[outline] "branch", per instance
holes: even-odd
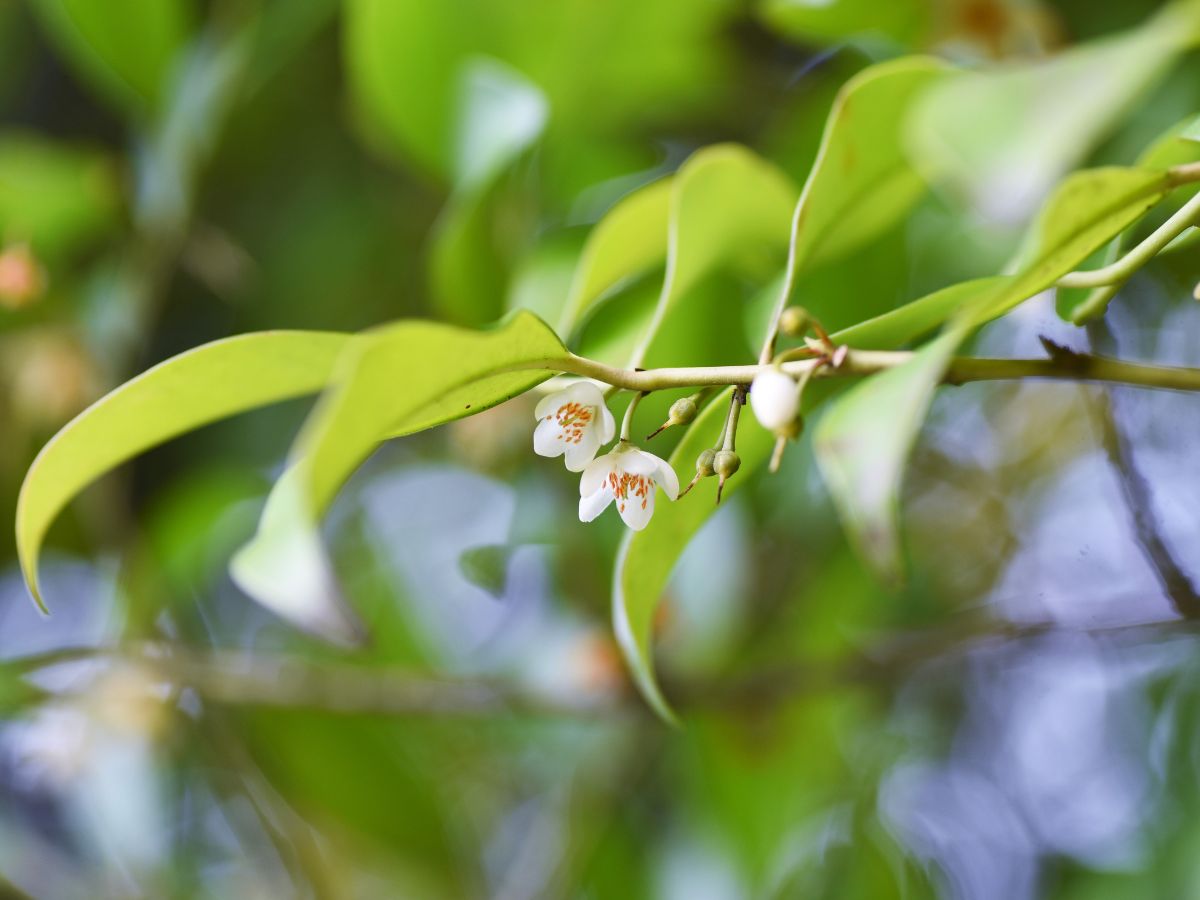
[[[969,382],[1032,378],[1100,382],[1179,391],[1200,391],[1200,368],[1171,367],[1134,363],[1096,355],[1059,352],[1046,359],[1007,359],[956,357],[950,363],[943,379],[944,384],[957,385]],[[623,389],[640,392],[709,386],[745,386],[771,365],[749,365],[663,368],[643,370],[622,369],[572,354],[568,359],[547,358],[520,365],[519,370],[549,370],[586,377]],[[793,377],[831,378],[867,376],[906,364],[916,355],[910,351],[884,351],[850,350],[841,365],[835,368],[824,364],[822,359],[796,360],[783,363],[780,368]]]
[[[1058,280],[1057,286],[1064,288],[1095,288],[1123,283],[1164,249],[1176,238],[1200,219],[1200,192],[1194,196],[1152,234],[1117,261],[1099,269],[1069,273]]]

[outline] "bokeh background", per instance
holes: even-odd
[[[344,491],[327,527],[348,595],[372,629],[369,649],[343,653],[298,633],[238,593],[225,572],[230,553],[246,539],[308,403],[288,403],[203,430],[148,454],[87,491],[56,526],[42,571],[51,618],[36,613],[14,564],[11,529],[0,536],[0,897],[924,898],[1170,898],[1200,896],[1200,640],[1200,552],[1197,398],[1059,384],[948,388],[939,397],[906,481],[904,524],[913,573],[904,589],[883,588],[849,549],[803,443],[714,515],[677,567],[658,628],[660,670],[684,727],[665,728],[631,690],[607,623],[617,518],[578,524],[575,479],[531,452],[531,398],[381,449]],[[919,51],[969,66],[1039,72],[1043,62],[1145,27],[1158,5],[1124,0],[341,0],[0,0],[0,512],[11,521],[20,480],[40,445],[90,401],[161,359],[214,338],[269,327],[353,330],[412,315],[480,325],[522,306],[556,322],[587,230],[622,195],[671,171],[702,145],[741,141],[803,183],[836,89],[869,63]],[[1007,97],[996,151],[962,191],[943,184],[909,218],[850,259],[812,273],[799,295],[832,329],[1005,263],[1038,202],[1065,168],[1085,161],[1130,163],[1162,131],[1200,108],[1200,61],[1193,52],[1148,59],[1141,71],[1054,85],[1040,109]],[[1080,331],[1057,321],[1050,296],[1034,300],[978,338],[980,353],[1040,355],[1038,336],[1140,359],[1200,366],[1195,253],[1158,260],[1123,290],[1104,324]],[[698,286],[656,353],[676,364],[750,361],[763,326],[762,290],[782,261],[771,256]],[[595,353],[620,344],[656,293],[659,274],[623,288],[581,338]],[[645,402],[647,432],[669,399]],[[1062,129],[1085,109],[1089,127]]]

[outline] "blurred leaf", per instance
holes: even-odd
[[[828,488],[839,508],[846,529],[863,557],[890,579],[897,579],[901,570],[900,548],[896,532],[898,493],[906,461],[947,364],[965,336],[961,325],[922,348],[910,362],[872,377],[833,402],[818,423],[813,440],[814,452]],[[984,280],[972,292],[978,296],[994,290],[994,285]]]
[[[278,72],[296,52],[332,21],[340,6],[340,0],[264,0],[254,28],[254,46],[249,66],[249,82],[255,89]]]
[[[1200,142],[1200,116],[1196,116],[1189,120],[1180,132],[1179,137],[1185,140],[1195,142]]]
[[[591,230],[574,275],[560,330],[564,336],[570,335],[591,308],[619,285],[666,260],[671,200],[673,193],[673,176],[643,186],[619,200]]]
[[[352,338],[343,334],[281,331],[244,335],[211,343],[166,360],[102,398],[64,427],[43,449],[28,471],[19,496],[16,519],[18,553],[24,577],[36,601],[41,604],[36,567],[43,539],[54,518],[80,490],[105,473],[151,447],[212,422],[261,406],[318,391],[328,382],[336,359]]]
[[[530,313],[518,312],[499,328],[486,332],[475,332],[431,322],[403,321],[364,334],[338,374],[337,386],[322,398],[293,445],[290,469],[271,492],[256,536],[238,552],[231,564],[233,578],[248,595],[299,626],[334,641],[351,644],[361,637],[359,626],[343,600],[316,526],[344,481],[386,437],[414,431],[485,409],[544,380],[553,373],[520,367],[563,358],[568,353],[551,329]]]
[[[632,364],[641,365],[641,353],[649,346],[668,311],[707,274],[748,254],[761,255],[786,248],[791,214],[797,196],[793,184],[780,170],[740,145],[727,144],[703,148],[689,157],[672,180],[666,273],[653,320],[644,334]]]
[[[901,136],[913,101],[946,71],[942,64],[930,58],[910,57],[873,66],[855,76],[840,91],[828,119],[818,155],[797,205],[792,226],[789,291],[794,290],[797,273],[844,255],[878,235],[904,215],[924,192],[924,183],[903,154]]]
[[[498,598],[503,596],[508,576],[508,566],[515,548],[508,545],[486,545],[468,549],[459,557],[459,568],[464,577],[470,582]]]
[[[85,81],[112,102],[139,117],[157,112],[164,101],[176,56],[188,38],[193,12],[190,0],[106,0],[102,4],[91,0],[31,0],[32,5],[58,48]]]
[[[1163,173],[1136,169],[1105,168],[1080,172],[1067,179],[1049,200],[1030,233],[1023,255],[1023,272],[1011,278],[971,281],[954,296],[942,291],[937,312],[950,295],[961,306],[944,335],[922,348],[910,362],[867,379],[832,404],[814,431],[814,452],[847,531],[863,556],[889,580],[899,580],[902,566],[897,528],[899,491],[905,463],[946,365],[972,330],[1047,288],[1139,217],[1168,189]],[[906,308],[929,305],[935,294]]]
[[[119,198],[115,169],[110,160],[98,152],[61,145],[31,134],[9,132],[0,134],[0,245],[6,240],[28,240],[38,255],[51,258],[66,256],[116,224]]]
[[[715,510],[716,477],[703,479],[688,495],[674,503],[657,505],[652,521],[643,532],[627,531],[616,560],[613,593],[613,618],[615,635],[637,686],[650,706],[667,721],[674,722],[676,717],[657,685],[652,653],[652,642],[655,613],[674,566],[693,536]],[[697,457],[716,440],[729,407],[730,389],[716,396],[690,426],[668,461],[684,481],[689,480]],[[768,458],[774,442],[773,435],[760,427],[752,415],[741,415],[736,449],[742,461],[738,474],[728,481],[723,492],[723,503],[746,482],[751,473]]]
[[[502,309],[507,272],[505,247],[497,247],[500,236],[512,241],[516,229],[511,221],[496,223],[493,184],[542,135],[549,110],[543,93],[523,76],[501,62],[487,58],[469,58],[458,73],[460,82],[454,170],[455,189],[436,228],[431,263],[435,298],[440,309],[453,320],[476,325],[493,320]]]
[[[456,74],[466,58],[485,54],[517,69],[545,92],[553,113],[550,154],[572,170],[580,164],[580,156],[609,148],[611,142],[632,144],[628,132],[666,111],[676,117],[693,105],[711,105],[725,87],[718,32],[738,5],[731,0],[696,5],[692,0],[611,0],[599,15],[592,0],[529,0],[520,4],[466,0],[350,0],[345,5],[344,51],[354,103],[379,143],[437,176],[448,178],[455,143],[454,124],[459,118]],[[627,174],[632,169],[623,166],[609,175]],[[574,189],[560,196],[573,197]]]
[[[1023,221],[1056,181],[1085,155],[1200,35],[1200,5],[1190,2],[1173,4],[1139,28],[1111,38],[1082,45],[1049,60],[993,70],[960,74],[935,87],[919,105],[910,135],[915,159],[933,180],[945,185],[989,217],[1009,224]]]
[[[827,44],[858,36],[884,36],[904,46],[911,46],[926,32],[930,25],[931,11],[925,3],[914,0],[890,0],[884,4],[872,0],[760,0],[756,11],[766,24],[781,35],[806,44]]]

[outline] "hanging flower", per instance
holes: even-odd
[[[581,472],[593,460],[598,449],[613,439],[615,432],[615,421],[607,407],[601,390],[592,382],[580,381],[539,401],[534,414],[539,421],[534,433],[534,449],[537,454],[547,457],[565,456],[565,466],[571,472]]]
[[[654,509],[655,483],[661,488],[673,502],[679,495],[679,486],[676,474],[670,465],[658,457],[622,441],[610,452],[594,460],[584,471],[581,479],[579,513],[582,522],[592,521],[614,501],[625,524],[635,530],[642,530],[650,520]]]
[[[798,411],[797,383],[780,369],[771,368],[760,372],[753,380],[749,394],[750,403],[756,417],[765,429],[777,432],[787,428],[795,421]]]

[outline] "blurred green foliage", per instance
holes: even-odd
[[[0,507],[10,512],[37,449],[90,402],[170,356],[218,338],[266,329],[373,330],[353,357],[334,363],[344,339],[272,332],[209,348],[157,371],[192,367],[182,387],[155,380],[124,390],[144,404],[60,437],[63,470],[46,478],[28,543],[91,477],[188,428],[209,427],[147,453],[67,506],[42,565],[49,620],[31,612],[9,539],[0,543],[0,884],[18,896],[803,897],[1168,897],[1195,893],[1195,647],[1123,526],[1101,524],[1122,495],[1098,486],[1097,395],[1068,388],[978,387],[935,401],[927,439],[915,437],[943,359],[966,333],[953,331],[911,370],[894,370],[901,392],[846,393],[817,432],[868,489],[866,534],[891,526],[904,458],[917,442],[903,520],[910,582],[883,587],[846,541],[806,440],[788,452],[783,475],[753,474],[771,439],[746,415],[730,503],[711,516],[712,479],[634,538],[607,517],[585,528],[575,521],[576,483],[531,454],[532,402],[508,399],[541,378],[494,367],[572,348],[613,364],[692,365],[753,362],[783,278],[795,199],[810,184],[790,295],[855,347],[909,346],[964,306],[990,320],[1124,229],[1162,188],[1157,171],[1199,158],[1195,2],[1158,10],[1130,4],[988,0],[833,2],[250,0],[123,2],[0,0],[0,253],[27,246],[40,289],[0,298]],[[330,465],[298,470],[316,503],[291,505],[285,479],[261,528],[305,539],[313,569],[279,569],[261,586],[294,621],[300,596],[333,570],[370,643],[332,649],[251,603],[227,575],[230,557],[252,537],[273,478],[314,447]],[[1141,302],[1125,348],[1176,362],[1200,265],[1183,249],[1147,268],[1114,303],[1113,322]],[[652,445],[686,479],[725,411],[718,395],[690,431],[671,429]],[[1083,574],[1065,599],[1053,576],[1092,552],[1095,569],[1131,594],[1096,612]],[[377,442],[467,414],[497,408],[384,446],[347,485],[321,533],[312,518]],[[383,324],[416,316],[478,326],[526,309],[557,328],[558,337],[524,314],[464,345],[446,324]],[[1140,453],[1187,462],[1187,438],[1145,425]],[[655,670],[682,726],[672,731],[648,712],[631,685],[653,690]],[[610,623],[613,588],[632,622],[634,672],[625,671]],[[980,340],[1029,348],[1020,318],[998,322]],[[215,424],[218,418],[317,390],[337,375],[344,388],[319,402],[293,400]],[[1195,192],[1183,188],[1117,241],[1130,242]],[[662,422],[674,396],[651,395],[638,408],[638,429]],[[1194,409],[1163,406],[1160,419],[1182,427]],[[1183,508],[1194,481],[1167,471]],[[1054,518],[1092,499],[1084,525]],[[1067,179],[1076,165],[1132,166]],[[465,369],[489,374],[482,390],[460,383]],[[1037,717],[1036,697],[1057,698],[1056,714]],[[404,383],[418,360],[431,376]]]

